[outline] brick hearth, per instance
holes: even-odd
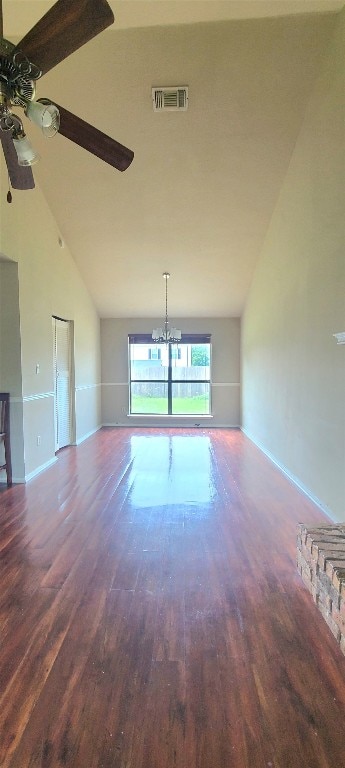
[[[304,582],[312,595],[315,602],[340,646],[345,656],[345,524],[333,525],[313,528],[300,524],[298,528],[297,545],[297,566]]]

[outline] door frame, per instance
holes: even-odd
[[[69,445],[76,445],[76,428],[75,405],[75,370],[74,347],[74,321],[56,315],[52,315],[53,347],[53,371],[54,393],[54,430],[55,452],[61,449],[58,443],[58,423],[57,400],[56,354],[56,344],[55,321],[63,322],[68,324],[69,334],[69,341],[68,345],[69,349],[69,386],[70,408],[70,440]]]

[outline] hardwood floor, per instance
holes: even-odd
[[[303,768],[345,768],[345,659],[302,583],[295,566],[297,522],[322,523],[326,518],[238,430],[137,430],[105,428],[77,448],[63,449],[55,465],[25,486],[0,487],[0,570],[0,764],[2,768]]]

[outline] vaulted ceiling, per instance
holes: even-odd
[[[122,0],[110,2],[115,14],[115,24],[65,60],[38,82],[38,97],[47,96],[135,151],[134,161],[127,171],[120,173],[61,136],[46,140],[30,125],[27,132],[42,158],[33,171],[54,215],[61,236],[68,245],[102,318],[160,316],[164,308],[164,271],[170,271],[169,302],[170,316],[240,316],[251,280],[300,129],[310,93],[342,2],[325,0]],[[5,37],[18,40],[53,3],[47,0],[3,0]],[[151,87],[188,84],[190,108],[184,113],[153,113]]]

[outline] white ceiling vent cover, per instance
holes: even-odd
[[[156,87],[152,88],[153,111],[186,111],[188,107],[188,86],[177,86],[173,87]]]

